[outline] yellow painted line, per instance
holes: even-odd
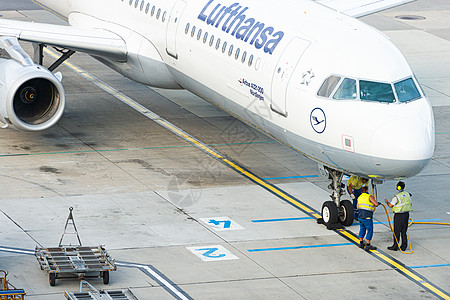
[[[441,297],[445,299],[450,299],[450,296],[444,293],[428,282],[424,282],[423,279],[413,273],[406,267],[400,265],[396,262],[377,251],[373,251],[373,253],[390,264],[409,277],[417,282],[417,283],[422,285],[428,289],[432,291]]]
[[[280,189],[270,184],[264,180],[241,167],[210,147],[190,135],[174,125],[118,91],[91,75],[70,63],[65,60],[64,64],[83,77],[84,77],[132,108],[156,122],[165,128],[176,134],[205,152],[216,158],[233,169],[271,192],[276,195],[317,219],[322,217],[319,213],[311,209],[297,200],[291,197]],[[371,253],[390,266],[397,269],[403,274],[437,295],[442,298],[450,300],[449,296],[425,280],[416,275],[406,267],[399,264],[385,255],[376,250],[372,250]],[[351,232],[344,229],[339,229],[335,231],[358,245],[360,240]],[[53,54],[52,56],[57,57]],[[51,52],[46,49],[46,51]]]
[[[417,283],[425,287],[436,294],[445,299],[450,299],[450,296],[447,295],[428,282],[424,282],[423,279],[418,276],[412,272],[406,267],[401,265],[385,255],[376,250],[371,250],[370,252],[379,257],[383,261],[396,269],[413,280]],[[356,243],[359,243],[359,239],[355,236],[346,230],[338,229],[337,231]]]
[[[343,229],[338,229],[337,231],[341,233],[351,240],[357,244],[359,244],[359,238],[358,238],[354,235],[348,231]]]
[[[267,182],[260,178],[250,173],[239,166],[232,162],[227,159],[223,159],[223,163],[224,162],[247,177],[254,181],[259,185],[264,187],[269,190],[278,195],[287,201],[293,204],[308,213],[313,213],[313,210],[304,205],[286,194],[278,188],[274,186],[267,183]],[[315,216],[317,215],[316,213]]]
[[[68,19],[64,16],[55,11],[44,5],[39,2],[40,1],[35,0],[31,0],[31,1],[45,10],[66,21],[68,21]]]
[[[444,299],[449,300],[450,298],[450,296],[446,294],[441,291],[436,289],[434,286],[427,282],[425,282],[421,284],[430,290],[434,291],[435,293]]]
[[[388,257],[378,251],[374,250],[373,253],[396,268],[397,269],[404,273],[416,281],[420,282],[422,279],[407,269],[406,267],[402,266]]]

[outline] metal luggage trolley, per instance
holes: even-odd
[[[81,299],[85,300],[87,299],[102,300],[136,300],[138,299],[130,289],[126,289],[105,291],[100,291],[86,281],[80,281],[80,292],[69,292],[65,291],[65,295],[66,299],[73,300],[77,300]],[[87,287],[87,291],[83,291],[83,287]]]
[[[0,277],[0,299],[3,300],[23,300],[26,294],[24,290],[15,288],[7,279],[8,272],[4,271],[5,270],[0,270],[0,272],[3,272],[3,277]]]
[[[40,265],[41,270],[46,271],[49,275],[49,284],[54,287],[57,278],[66,278],[75,277],[82,279],[89,277],[102,277],[104,284],[109,284],[109,272],[117,269],[113,258],[107,252],[104,246],[82,246],[73,218],[72,212],[73,208],[71,206],[68,219],[67,219],[65,228],[58,247],[47,248],[35,246],[35,255]],[[63,238],[67,234],[76,234],[79,244],[78,246],[66,245],[62,245]],[[67,225],[73,225],[74,232],[67,232]]]

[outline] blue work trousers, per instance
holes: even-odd
[[[358,220],[359,217],[358,212],[357,205],[357,201],[358,197],[362,194],[361,189],[353,189],[353,193],[355,197],[355,199],[353,201],[354,215],[354,219],[357,220]]]
[[[373,220],[372,218],[368,219],[364,219],[360,218],[359,220],[360,228],[359,234],[359,238],[364,238],[364,236],[366,236],[366,240],[372,240],[373,234]],[[367,231],[367,235],[366,233]]]

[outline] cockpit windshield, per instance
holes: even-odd
[[[367,101],[373,101],[386,102],[391,103],[395,101],[395,97],[392,88],[391,84],[376,82],[359,80],[360,88],[360,99]]]
[[[420,98],[420,94],[412,78],[407,79],[394,84],[395,90],[398,98],[400,102],[405,102]]]
[[[412,78],[408,78],[393,84],[373,81],[360,80],[349,78],[345,78],[336,75],[332,75],[325,79],[317,94],[318,96],[327,98],[331,97],[336,100],[356,100],[388,103],[401,102],[406,102],[421,98],[421,95],[415,82]]]
[[[350,99],[356,99],[357,97],[357,89],[356,80],[348,78],[345,78],[336,92],[333,97],[333,99],[341,100]]]

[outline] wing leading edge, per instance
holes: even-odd
[[[118,35],[110,31],[99,29],[82,29],[69,26],[30,22],[10,20],[0,18],[0,36],[10,36],[18,38],[19,40],[61,47],[94,55],[107,57],[119,61],[126,61],[127,49],[125,41]]]
[[[381,11],[393,7],[411,2],[416,0],[313,0],[316,2],[340,12],[347,15],[354,17],[360,17]]]

